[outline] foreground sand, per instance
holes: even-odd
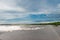
[[[18,30],[9,31],[10,32],[6,31],[6,33],[3,33],[0,35],[0,40],[60,40],[60,37],[58,33],[56,30],[57,30],[56,27],[55,28],[52,25],[24,25],[24,26],[19,26],[20,28],[24,28],[20,30],[20,29]],[[24,29],[25,28],[25,29]]]

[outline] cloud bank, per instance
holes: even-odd
[[[0,0],[0,24],[3,24],[8,23],[6,24],[11,23],[33,23],[34,21],[33,20],[35,18],[32,17],[27,18],[29,17],[27,16],[30,16],[31,14],[35,15],[40,14],[38,15],[42,14],[46,14],[47,16],[48,17],[47,13],[48,14],[59,14],[60,16],[60,0],[52,0],[54,1],[50,0]],[[32,18],[33,18],[33,19],[32,19]]]

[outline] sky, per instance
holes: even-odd
[[[27,23],[31,23],[44,22],[49,21],[47,22],[54,21],[60,21],[60,17],[59,19],[60,15],[60,0],[0,0],[0,24],[21,24],[25,23],[23,24]],[[52,15],[53,15],[53,16],[52,17]]]

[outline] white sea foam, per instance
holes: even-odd
[[[29,27],[17,26],[0,26],[0,31],[8,31],[6,32],[10,31],[11,32],[15,30],[35,30],[44,29],[44,27]]]

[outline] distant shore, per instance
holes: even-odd
[[[1,25],[60,25],[60,22],[49,22],[47,23],[41,23],[29,24],[0,24]]]

